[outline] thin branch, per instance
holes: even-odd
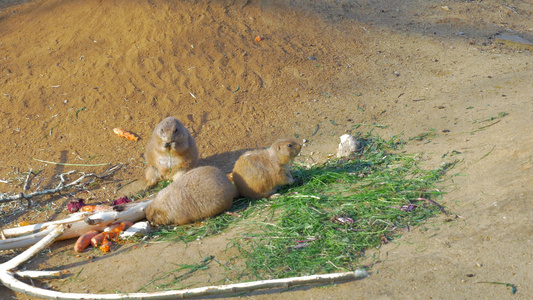
[[[29,190],[29,179],[32,174],[33,174],[33,170],[34,169],[30,168],[30,171],[29,171],[27,176],[25,182],[23,189],[25,191]]]
[[[0,279],[5,286],[13,290],[30,296],[51,299],[73,300],[84,299],[112,300],[113,299],[179,299],[199,297],[213,295],[232,294],[270,288],[288,288],[299,285],[323,283],[332,283],[340,281],[344,281],[362,279],[368,276],[367,272],[363,270],[352,272],[318,275],[271,280],[259,281],[219,286],[212,286],[181,290],[174,290],[161,292],[145,293],[109,294],[66,293],[38,288],[16,280],[11,273],[5,272],[0,273]]]
[[[71,175],[77,171],[70,171],[65,173],[59,174],[60,181],[56,187],[51,189],[44,190],[26,194],[22,193],[13,195],[0,194],[0,203],[10,202],[22,199],[26,199],[27,200],[33,197],[38,196],[56,193],[63,190],[67,190],[72,188],[81,189],[85,188],[86,185],[90,183],[96,179],[101,179],[110,175],[116,172],[122,168],[122,164],[117,164],[104,171],[102,175],[97,175],[93,173],[86,174],[81,172],[82,176],[68,184],[64,176]],[[92,180],[87,181],[83,181],[88,178],[92,178]]]
[[[87,167],[104,166],[109,165],[109,163],[95,164],[79,164],[61,163],[48,161],[42,160],[35,158],[31,158],[37,161],[49,164],[59,165],[66,166],[74,166]]]

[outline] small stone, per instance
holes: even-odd
[[[121,238],[126,239],[135,236],[144,236],[148,234],[151,230],[151,227],[148,221],[143,221],[145,222],[138,222],[133,225],[125,231],[123,231],[120,235]]]
[[[338,158],[342,157],[346,157],[360,150],[361,148],[361,142],[351,135],[347,134],[340,136],[340,141],[338,149],[337,156]]]

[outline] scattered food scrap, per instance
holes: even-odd
[[[113,131],[115,134],[119,136],[127,139],[131,141],[138,141],[139,137],[132,133],[119,128],[114,128]]]

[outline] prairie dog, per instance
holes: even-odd
[[[190,223],[217,215],[231,208],[233,200],[237,195],[237,190],[226,174],[221,170],[212,166],[204,166],[193,169],[189,171],[158,193],[152,203],[147,206],[146,213],[147,219],[152,223],[158,225],[181,225]]]
[[[145,172],[146,184],[146,189],[152,186],[162,179],[175,180],[181,176],[186,172],[194,168],[198,160],[198,149],[194,139],[190,133],[180,121],[173,117],[167,117],[156,126],[146,148],[145,157],[147,163],[147,167]]]
[[[287,184],[292,184],[294,181],[290,173],[289,164],[293,158],[297,156],[301,149],[301,145],[292,139],[277,140],[270,148],[250,151],[243,154],[236,162],[232,174],[234,182],[241,196],[257,199],[268,197],[275,192],[277,186]]]

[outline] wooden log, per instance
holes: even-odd
[[[75,213],[65,219],[56,221],[19,227],[3,230],[4,235],[11,238],[0,240],[0,250],[4,250],[28,247],[36,243],[49,233],[55,228],[60,225],[68,225],[64,233],[58,238],[61,240],[78,237],[91,230],[102,231],[111,224],[126,221],[136,222],[145,218],[145,211],[146,207],[152,200],[141,201],[143,202],[132,202],[124,205],[122,211],[83,212]],[[23,234],[29,235],[19,236]]]
[[[367,277],[368,273],[364,270],[358,270],[351,272],[317,275],[279,279],[259,281],[218,286],[211,286],[181,290],[176,290],[160,292],[146,293],[101,294],[67,293],[39,288],[25,283],[16,279],[11,270],[18,267],[23,263],[50,245],[60,237],[67,229],[67,225],[58,225],[53,229],[44,238],[11,260],[0,265],[0,282],[5,286],[17,292],[35,297],[51,299],[100,299],[166,299],[199,297],[213,295],[229,294],[252,291],[260,289],[275,288],[288,288],[294,286],[306,284],[331,283],[338,281],[342,281],[360,279]]]

